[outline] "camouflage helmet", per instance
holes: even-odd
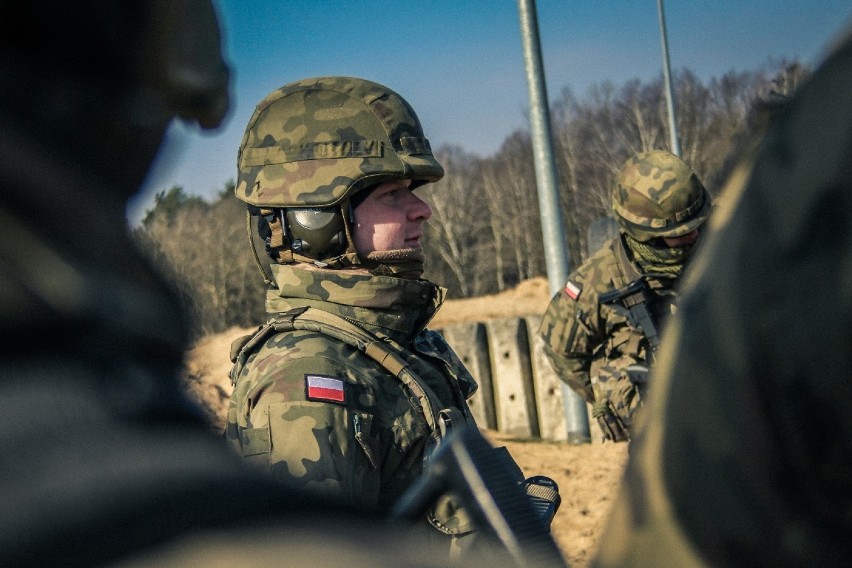
[[[234,193],[254,212],[259,214],[259,231],[266,239],[267,251],[275,261],[341,260],[341,255],[348,255],[343,265],[360,263],[351,238],[351,198],[360,191],[387,181],[412,179],[411,188],[439,180],[445,172],[433,155],[419,120],[411,106],[396,92],[380,84],[354,77],[319,77],[294,82],[272,92],[257,107],[247,126],[238,154],[238,178]]]
[[[703,224],[709,215],[711,204],[711,198],[701,182],[689,166],[675,155],[665,151],[655,150],[636,154],[625,162],[620,171],[612,195],[612,206],[617,220],[623,231],[635,239],[644,242],[656,237],[674,237],[689,233]]]
[[[407,178],[413,180],[413,186],[436,181],[443,176],[443,169],[434,157],[415,112],[401,96],[383,85],[354,77],[322,77],[297,81],[275,90],[258,105],[247,126],[238,154],[238,180],[235,190],[237,197],[252,206],[260,208],[327,207],[338,203],[364,188],[388,181]]]

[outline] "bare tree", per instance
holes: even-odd
[[[576,122],[577,103],[572,91],[566,86],[554,105],[551,113],[554,150],[554,158],[559,179],[560,193],[560,208],[561,218],[564,225],[569,255],[569,266],[578,266],[584,259],[583,251],[585,246],[579,227],[583,224],[585,213],[580,207],[577,198],[580,181],[577,176],[580,152],[579,148],[580,142],[575,133],[574,126]]]
[[[484,214],[485,208],[477,177],[478,161],[476,157],[464,152],[459,146],[446,146],[436,151],[436,156],[445,169],[445,177],[427,188],[421,195],[431,206],[433,213],[432,217],[425,226],[426,236],[425,253],[427,257],[427,275],[431,280],[439,282],[448,287],[450,296],[470,297],[478,292],[475,266],[487,255],[488,244],[483,241],[488,232],[489,218]],[[447,275],[442,274],[441,266],[446,267]]]
[[[233,325],[247,326],[261,323],[263,318],[264,285],[249,251],[242,212],[245,208],[233,195],[232,186],[228,186],[212,205],[200,199],[186,197],[180,188],[174,188],[157,199],[154,207],[146,216],[141,227],[135,231],[137,240],[174,284],[195,321],[196,333],[200,335],[221,331]]]
[[[495,243],[495,254],[501,259],[500,272],[497,276],[498,290],[505,289],[506,285],[514,285],[521,281],[544,273],[544,260],[541,230],[530,134],[524,131],[517,131],[508,137],[495,157],[483,161],[482,178],[492,223],[492,232]]]
[[[666,139],[666,109],[661,82],[655,82],[645,86],[637,80],[632,80],[625,84],[620,93],[619,102],[616,107],[618,120],[620,127],[615,129],[620,148],[613,148],[625,158],[636,153],[656,149],[660,149],[670,144]]]

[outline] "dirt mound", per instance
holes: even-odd
[[[448,325],[501,318],[543,314],[549,302],[551,296],[549,292],[547,279],[540,277],[521,282],[518,286],[498,294],[466,299],[448,300],[430,323],[430,327],[436,328]]]
[[[527,475],[541,474],[551,477],[558,483],[563,502],[553,522],[553,535],[570,566],[575,567],[587,566],[595,552],[599,535],[611,507],[620,476],[627,459],[627,444],[595,443],[582,445],[514,439],[492,431],[485,431],[486,436],[496,445],[505,445]],[[228,400],[232,389],[228,375],[231,364],[229,357],[231,340],[249,333],[252,329],[232,328],[224,332],[201,339],[187,354],[185,382],[188,393],[206,410],[215,429],[220,433],[225,424]],[[430,325],[434,327],[505,317],[517,317],[543,313],[550,297],[546,278],[535,278],[503,293],[478,298],[447,301]]]

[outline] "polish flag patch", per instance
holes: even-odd
[[[579,297],[582,290],[582,287],[570,281],[568,281],[565,286],[564,291],[571,299],[576,301]]]
[[[306,393],[307,400],[340,403],[345,403],[346,399],[343,380],[338,378],[319,375],[310,375],[305,375]]]

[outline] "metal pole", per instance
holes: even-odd
[[[542,61],[536,11],[534,0],[518,0],[519,15],[527,82],[529,91],[532,143],[547,274],[551,294],[555,294],[564,284],[570,271],[557,189],[555,161],[553,157],[549,110]],[[585,400],[561,382],[568,440],[574,443],[585,443],[591,441]]]
[[[671,79],[667,35],[663,4],[663,0],[657,0],[658,11],[663,59],[663,66],[665,86],[671,143],[671,149],[672,153],[680,157],[681,152],[678,134],[676,124],[675,103]]]

